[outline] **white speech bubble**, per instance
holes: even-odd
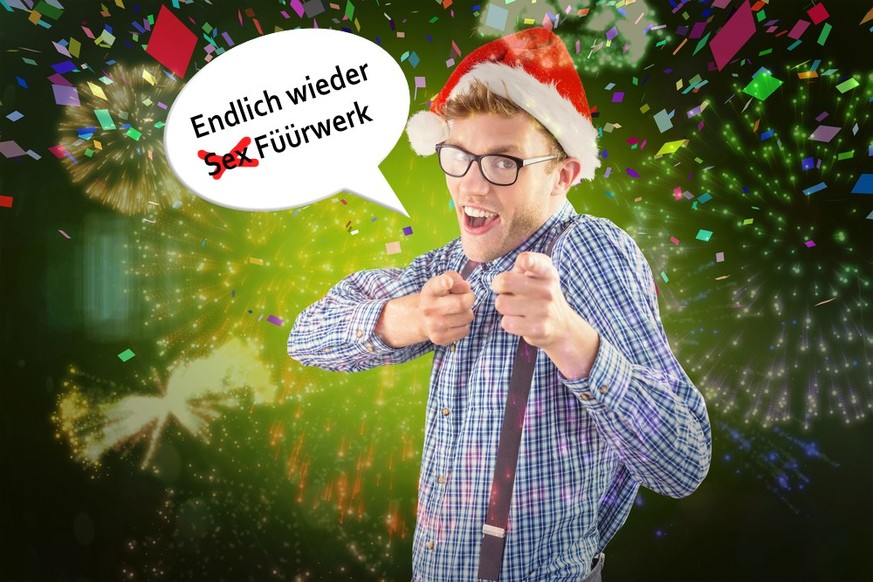
[[[246,42],[212,60],[187,83],[170,108],[164,132],[165,149],[171,169],[187,187],[209,202],[235,209],[263,211],[293,208],[317,201],[344,190],[409,216],[378,167],[400,138],[408,116],[410,98],[406,78],[396,61],[378,45],[350,33],[320,29],[300,29],[273,33]]]

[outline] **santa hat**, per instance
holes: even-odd
[[[583,86],[571,57],[561,39],[544,28],[530,28],[488,43],[478,48],[465,57],[451,75],[445,85],[431,103],[429,111],[421,111],[411,117],[406,128],[411,145],[418,155],[425,156],[435,153],[435,145],[448,138],[448,126],[443,112],[447,101],[466,92],[475,81],[485,84],[491,92],[507,99],[531,115],[551,133],[569,156],[580,160],[582,164],[581,178],[592,180],[596,168],[600,166],[597,144],[597,132],[593,125]]]

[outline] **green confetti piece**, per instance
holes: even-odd
[[[692,56],[697,54],[701,49],[705,47],[710,36],[710,33],[707,33],[704,37],[699,40],[692,54]]]
[[[660,274],[661,277],[665,283],[668,283],[669,281],[668,277],[664,271],[661,271]]]
[[[53,6],[42,0],[33,10],[51,19],[56,20],[62,15],[63,9]]]
[[[766,19],[766,15],[764,10],[763,9],[759,11],[758,11],[756,16],[758,22],[761,22]]]
[[[710,240],[713,234],[713,231],[703,229],[699,229],[699,230],[695,238],[702,241],[707,242]]]
[[[142,133],[134,128],[130,127],[127,132],[126,135],[137,141],[142,137]]]
[[[825,23],[819,36],[817,42],[819,45],[824,46],[826,42],[831,31],[832,27],[829,23]]]
[[[126,362],[135,357],[135,353],[129,348],[121,352],[116,356],[124,362]]]
[[[840,93],[844,93],[855,88],[859,86],[859,82],[854,78],[851,78],[839,84],[835,87]]]
[[[750,219],[745,219],[742,224],[744,226],[753,224],[754,220],[753,218],[748,218]]]
[[[94,110],[94,112],[101,126],[103,130],[112,130],[117,129],[111,116],[108,110],[104,109]]]
[[[93,157],[95,150],[91,149],[92,148],[87,148],[84,153],[85,153],[85,156],[89,158]]]
[[[850,150],[846,152],[842,152],[838,153],[837,160],[853,159],[854,155],[854,150]]]
[[[756,98],[763,101],[772,95],[784,82],[766,73],[761,73],[754,78],[743,90],[743,92]]]
[[[773,49],[771,48],[769,49],[764,50],[760,52],[759,52],[758,56],[764,56],[772,53],[773,51]]]

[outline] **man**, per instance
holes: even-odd
[[[673,498],[691,494],[709,471],[711,432],[703,399],[672,354],[660,322],[651,272],[638,248],[626,234],[607,220],[576,214],[565,195],[581,178],[591,179],[598,164],[596,138],[582,84],[562,40],[538,27],[491,42],[471,53],[459,65],[428,111],[414,115],[407,128],[414,150],[423,155],[437,152],[459,221],[461,238],[413,260],[407,268],[366,271],[348,276],[299,316],[288,342],[289,355],[305,364],[346,372],[406,361],[434,350],[419,487],[418,519],[413,545],[413,577],[417,580],[524,580],[599,580],[603,548],[625,521],[640,484]],[[513,377],[525,368],[533,375],[522,391],[527,403],[518,410]],[[502,452],[504,434],[515,434],[517,450],[507,470]],[[495,500],[509,490],[508,516],[495,520]],[[524,364],[525,344],[538,348],[534,363]],[[516,413],[523,423],[502,422]]]

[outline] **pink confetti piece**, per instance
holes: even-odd
[[[730,18],[709,44],[718,69],[720,72],[755,33],[755,25],[750,6],[746,0]]]
[[[799,19],[792,28],[788,35],[789,38],[796,40],[800,38],[810,25],[808,21],[801,19]]]
[[[13,158],[18,157],[27,153],[14,141],[11,140],[7,141],[0,142],[0,152],[7,158]]]
[[[71,239],[71,236],[61,229],[59,229],[58,232],[67,239]]]
[[[268,322],[273,324],[277,326],[282,326],[284,322],[283,319],[271,314],[267,319]]]
[[[809,240],[804,243],[807,248],[811,248],[816,246],[816,244],[813,240]]]

